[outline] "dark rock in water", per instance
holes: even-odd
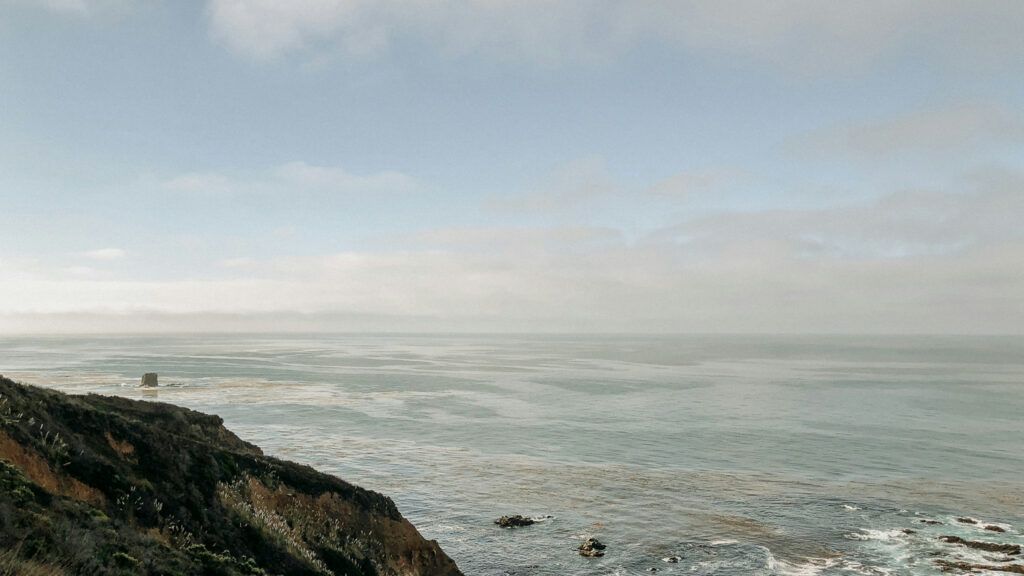
[[[658,568],[654,567],[649,567],[647,571],[653,573],[658,571]]]
[[[501,576],[529,576],[537,573],[541,569],[541,565],[530,565],[503,571]]]
[[[147,373],[142,376],[140,386],[145,387],[158,387],[158,377],[157,373]]]
[[[669,556],[671,557],[662,558],[662,561],[668,563],[678,563],[681,559],[681,557],[677,556]]]
[[[1001,527],[994,525],[986,525],[983,530],[1001,533],[1005,533],[1007,531]]]
[[[925,519],[921,519],[920,522],[921,523],[929,525],[941,525],[944,523],[943,522],[935,520]]]
[[[940,540],[948,543],[964,545],[970,548],[982,550],[990,552],[998,552],[1010,555],[1016,555],[1021,553],[1021,546],[1017,544],[1004,544],[989,542],[967,540],[956,536],[947,536],[939,536]]]
[[[977,524],[977,521],[971,518],[967,517],[958,517],[957,520],[958,522],[966,524],[970,524],[972,525]]]
[[[589,538],[578,547],[580,555],[590,557],[600,557],[604,555],[603,549],[604,551],[606,549],[606,545],[594,538]]]
[[[986,565],[988,564],[975,564],[967,562],[958,561],[936,560],[935,563],[942,571],[947,572],[958,570],[969,572],[980,571],[1000,571],[1009,573],[1024,574],[1024,564]]]
[[[531,518],[525,517],[521,515],[514,515],[512,516],[503,516],[496,520],[494,523],[504,528],[523,527],[533,525],[536,521]]]
[[[461,572],[435,542],[425,540],[399,512],[390,499],[302,465],[264,456],[259,448],[240,439],[223,426],[221,418],[166,404],[95,395],[71,395],[0,380],[0,574],[156,575],[161,574],[240,576],[244,575],[461,576]]]
[[[909,535],[916,534],[916,531],[912,529],[906,528],[908,529],[903,529],[902,532]]]

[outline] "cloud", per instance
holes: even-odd
[[[40,8],[56,15],[65,16],[88,16],[100,14],[122,14],[136,5],[144,3],[145,0],[6,0],[12,4]]]
[[[415,246],[446,250],[455,250],[463,252],[520,252],[527,247],[536,250],[562,250],[573,251],[618,243],[623,240],[622,231],[613,228],[585,226],[543,227],[444,228],[431,230],[412,235],[407,243]]]
[[[424,329],[733,332],[1022,332],[1024,315],[1024,172],[988,167],[937,186],[899,189],[868,199],[808,208],[738,208],[735,201],[666,216],[669,225],[653,230],[654,219],[634,217],[649,206],[624,205],[617,219],[593,219],[586,215],[526,222],[514,218],[452,219],[467,225],[372,233],[395,235],[332,245],[348,248],[314,253],[327,243],[292,245],[260,233],[266,245],[238,242],[223,234],[218,212],[208,214],[219,231],[210,238],[222,244],[203,267],[191,253],[174,273],[157,255],[133,247],[133,258],[118,266],[98,266],[95,274],[79,269],[62,252],[56,260],[0,260],[0,316],[24,318],[28,315],[215,316],[250,316],[270,331],[282,317],[298,318],[293,325],[326,330],[346,329],[353,322],[383,330],[410,328]],[[356,175],[338,168],[294,162],[262,170],[254,175],[179,179],[182,189],[195,193],[208,183],[231,194],[274,194],[302,190],[317,194],[338,189],[352,193],[391,188],[406,181],[384,172]],[[592,195],[630,199],[599,162],[584,161],[561,172],[548,191],[588,203]],[[650,196],[689,197],[690,177],[637,190]],[[117,248],[91,251],[101,259],[125,255]],[[219,320],[198,327],[224,326]]]
[[[875,200],[825,208],[798,210],[726,211],[689,220],[647,236],[632,237],[614,229],[579,227],[521,228],[451,228],[426,231],[404,241],[403,247],[316,255],[237,260],[226,278],[159,280],[56,277],[39,272],[0,285],[0,314],[9,318],[34,314],[204,315],[251,316],[246,327],[265,319],[269,330],[283,316],[306,328],[336,330],[356,325],[384,330],[415,327],[422,329],[737,332],[1021,333],[1024,322],[1024,207],[1024,174],[992,170],[957,181],[947,190],[911,190],[895,192]]]
[[[103,261],[110,261],[119,260],[125,258],[127,254],[125,250],[118,248],[105,248],[101,249],[97,249],[85,252],[81,255],[92,260]]]
[[[290,194],[299,193],[317,193],[359,195],[371,195],[387,193],[405,193],[417,190],[420,186],[414,178],[396,171],[385,171],[361,175],[353,174],[339,167],[313,165],[300,161],[292,161],[261,172],[242,174],[228,174],[216,172],[186,173],[159,182],[160,188],[168,191],[200,196],[219,197]]]
[[[958,159],[968,155],[984,153],[1006,146],[1024,146],[1024,115],[1000,105],[977,103],[957,103],[943,106],[918,109],[899,115],[818,130],[797,140],[794,147],[801,152],[837,154],[875,160],[885,158],[901,161],[911,156],[933,160],[937,155]]]
[[[726,184],[735,183],[743,177],[739,171],[719,168],[707,168],[683,171],[648,185],[630,186],[623,183],[611,173],[606,161],[600,157],[585,157],[567,163],[559,167],[541,181],[522,192],[489,198],[485,206],[495,212],[518,212],[552,214],[563,214],[607,208],[609,204],[623,203],[644,204],[648,203],[672,206],[696,194],[720,191]]]
[[[85,0],[40,0],[43,7],[55,13],[70,14],[85,14],[89,12],[89,6]]]
[[[294,0],[286,3],[269,0],[210,0],[207,11],[212,35],[238,54],[264,60],[299,53],[339,51],[351,55],[378,54],[395,44],[415,42],[442,54],[457,56],[486,53],[499,59],[525,60],[546,65],[603,62],[645,45],[657,44],[683,51],[740,58],[792,68],[821,70],[854,67],[880,60],[893,51],[910,48],[933,60],[964,66],[1012,66],[1024,51],[1019,40],[1018,25],[1024,15],[1024,6],[1013,0],[992,0],[981,5],[969,0],[954,0],[938,4],[927,0],[869,0],[861,2],[823,3],[813,0],[720,0],[714,3],[695,0],[470,0],[462,3],[449,0]]]
[[[224,268],[241,269],[253,268],[257,263],[257,259],[250,257],[237,257],[222,260],[220,263]]]
[[[871,201],[825,208],[801,210],[768,210],[720,213],[688,221],[657,232],[658,239],[688,245],[691,251],[704,257],[715,258],[745,249],[779,250],[791,257],[839,260],[890,259],[964,254],[1007,243],[1024,242],[1024,229],[1014,223],[1024,217],[1024,177],[1016,173],[992,169],[974,174],[957,182],[952,190],[905,190],[888,194]]]
[[[328,167],[311,165],[300,161],[293,161],[275,168],[274,175],[285,182],[309,189],[316,189],[349,192],[373,193],[378,192],[408,192],[417,188],[416,180],[406,175],[392,170],[366,175],[354,175],[338,167]]]
[[[187,173],[173,177],[162,182],[161,187],[170,191],[211,195],[223,195],[236,192],[238,187],[236,182],[224,175],[215,173]]]
[[[489,207],[496,211],[549,212],[558,212],[592,204],[618,192],[622,188],[611,175],[604,159],[596,157],[578,159],[560,167],[529,191],[509,196],[491,198],[488,202]]]

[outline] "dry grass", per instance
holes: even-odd
[[[18,549],[0,552],[0,576],[66,576],[67,573],[64,567],[48,564],[43,564],[30,560],[23,559],[18,556]]]

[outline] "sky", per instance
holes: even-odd
[[[1022,334],[1024,330],[1024,5],[1020,0],[772,0],[290,0],[0,0],[0,332],[308,331]]]

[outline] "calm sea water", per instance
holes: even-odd
[[[658,574],[937,574],[934,557],[986,562],[995,558],[936,541],[941,533],[1000,542],[1024,542],[1024,337],[472,336],[319,335],[311,336],[202,336],[167,337],[0,337],[0,374],[74,393],[94,392],[167,402],[221,415],[229,428],[273,455],[303,462],[390,496],[428,538],[437,539],[468,575],[553,575]],[[502,530],[491,523],[498,515],[514,513],[553,517],[526,529]],[[610,546],[604,559],[581,558],[574,549],[586,536],[596,536]],[[135,387],[142,372],[159,371],[162,388],[153,395]],[[966,515],[1008,530],[1000,535],[955,520]]]

